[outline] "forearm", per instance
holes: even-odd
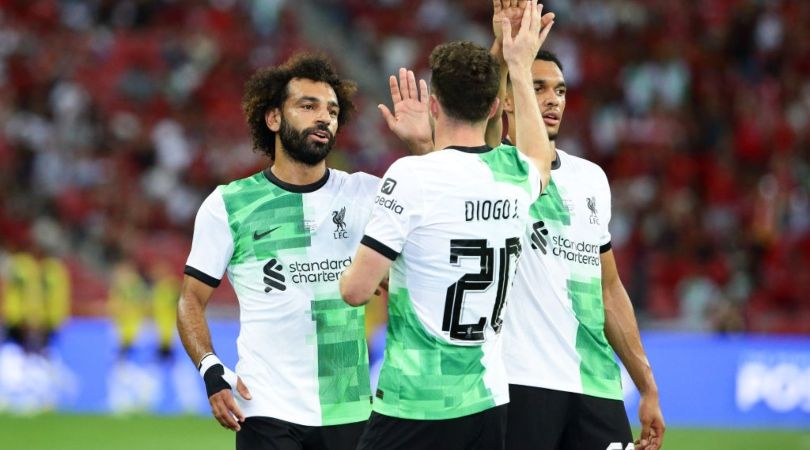
[[[609,343],[617,354],[627,370],[637,388],[642,395],[657,395],[658,391],[651,367],[642,345],[639,331],[632,304],[626,291],[620,280],[616,280],[603,287],[603,293],[605,309],[605,333]]]
[[[201,301],[193,295],[185,294],[180,299],[178,303],[177,320],[178,332],[183,345],[192,362],[197,365],[205,354],[213,351],[210,332],[205,316],[205,302]]]
[[[509,69],[510,73],[514,103],[516,126],[515,146],[533,162],[539,173],[543,186],[547,185],[550,178],[551,163],[553,159],[553,153],[539,107],[535,98],[530,70],[515,70]]]
[[[496,147],[500,145],[503,133],[503,104],[507,91],[507,83],[508,69],[506,64],[503,60],[500,49],[501,45],[496,42],[493,46],[491,53],[500,62],[499,72],[500,78],[498,94],[499,103],[494,116],[490,118],[487,124],[485,139],[487,144],[491,147]]]

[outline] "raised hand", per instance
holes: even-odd
[[[544,42],[554,22],[554,13],[549,13],[542,15],[543,4],[534,5],[532,1],[527,1],[524,6],[524,10],[521,20],[520,30],[513,37],[511,23],[507,20],[502,20],[503,52],[504,59],[513,72],[513,67],[518,68],[530,69],[537,53]]]
[[[430,152],[433,148],[432,131],[429,120],[428,103],[428,88],[425,80],[419,80],[418,90],[414,72],[401,68],[399,72],[399,81],[393,74],[389,79],[389,85],[394,110],[393,114],[384,104],[377,105],[390,130],[409,146],[412,152],[418,154]]]
[[[501,50],[503,34],[503,22],[508,21],[511,26],[511,36],[514,37],[520,29],[521,23],[527,0],[493,0],[493,16],[492,20],[493,30],[496,39],[495,40],[494,48],[497,54],[502,60],[503,56]]]

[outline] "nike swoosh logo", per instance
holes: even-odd
[[[281,227],[279,226],[264,232],[260,233],[258,231],[254,231],[253,238],[254,240],[258,240],[268,235],[279,228]]]

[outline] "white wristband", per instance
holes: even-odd
[[[203,358],[200,362],[200,367],[199,372],[203,380],[207,370],[211,367],[218,364],[222,365],[224,369],[223,379],[230,385],[232,389],[236,389],[237,383],[237,375],[221,362],[217,355],[210,353],[203,357]]]
[[[202,377],[205,373],[211,366],[218,364],[222,364],[224,368],[224,365],[219,358],[213,353],[207,353],[199,363],[199,372]]]

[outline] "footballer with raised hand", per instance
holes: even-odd
[[[351,267],[341,276],[341,294],[349,305],[364,305],[382,279],[389,274],[389,321],[385,355],[371,417],[358,449],[468,449],[495,450],[503,448],[508,390],[499,337],[505,304],[521,248],[521,240],[529,207],[548,183],[552,155],[532,89],[530,70],[533,58],[552,26],[551,16],[542,17],[541,7],[527,4],[520,33],[504,42],[504,55],[512,73],[516,107],[521,113],[517,126],[521,133],[516,146],[487,147],[484,137],[487,120],[497,111],[498,64],[486,49],[465,41],[439,45],[430,56],[432,92],[428,109],[435,130],[435,151],[423,156],[401,158],[388,169],[375,202],[372,216]]]
[[[607,177],[598,165],[555,148],[566,101],[566,87],[560,61],[553,53],[540,50],[531,69],[536,100],[555,155],[551,167],[551,180],[544,193],[530,208],[530,220],[525,232],[525,251],[519,267],[504,327],[504,353],[510,388],[507,441],[507,450],[604,449],[659,449],[662,443],[665,427],[652,370],[643,348],[630,299],[620,280],[612,250],[609,229],[611,198]],[[639,417],[642,427],[640,437],[634,442],[623,402],[620,370],[614,359],[614,350],[626,367],[641,395]],[[503,107],[508,119],[508,139],[519,140],[522,132],[518,127],[521,112],[511,89],[503,89]],[[517,17],[523,0],[495,0],[495,17]],[[495,26],[494,54],[498,55],[503,39],[500,27]],[[490,122],[497,143],[500,138],[500,116]]]

